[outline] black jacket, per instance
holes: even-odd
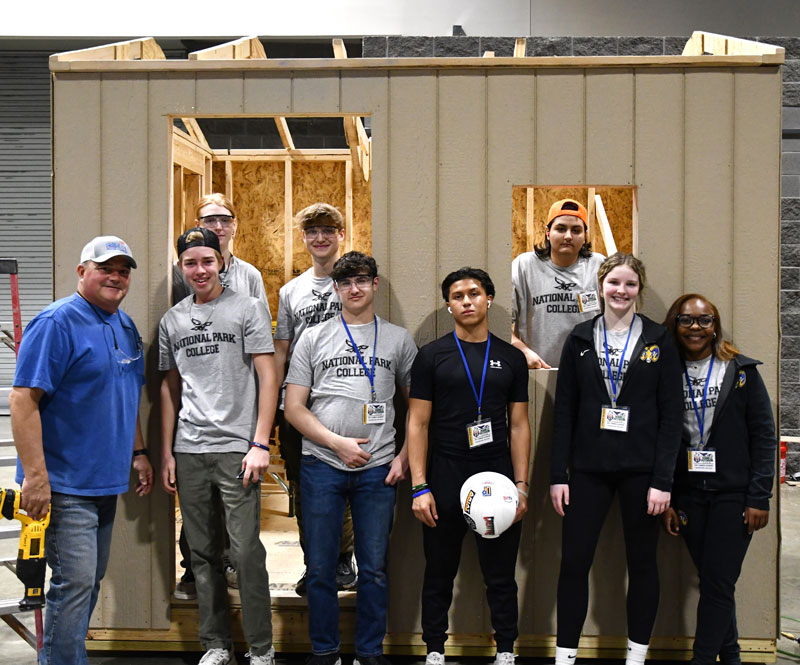
[[[746,506],[768,511],[775,469],[776,435],[770,399],[756,366],[761,362],[738,354],[729,364],[724,375],[706,447],[716,450],[716,473],[688,472],[687,455],[689,441],[684,439],[676,470],[676,491],[688,487],[714,491],[742,492],[746,494]]]
[[[566,340],[562,351],[555,398],[551,471],[551,484],[568,483],[568,469],[586,472],[634,471],[651,473],[650,487],[670,492],[680,443],[683,411],[681,380],[681,363],[674,343],[667,329],[640,314],[643,323],[642,333],[632,353],[616,404],[630,408],[628,433],[600,429],[601,407],[611,403],[599,366],[593,338],[594,319],[577,325]]]

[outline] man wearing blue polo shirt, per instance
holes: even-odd
[[[96,237],[84,247],[78,267],[77,292],[46,307],[27,326],[20,349],[10,401],[12,430],[19,459],[16,479],[21,485],[21,508],[33,517],[43,517],[51,506],[51,516],[46,538],[46,555],[51,571],[40,665],[86,665],[88,661],[84,641],[108,561],[117,495],[128,490],[131,464],[137,474],[136,491],[141,497],[152,490],[152,469],[145,450],[137,415],[143,378],[142,342],[132,319],[118,308],[129,290],[131,270],[137,265],[126,242],[114,236]]]

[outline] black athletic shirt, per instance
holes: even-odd
[[[412,366],[411,375],[410,397],[433,402],[430,429],[430,438],[433,449],[438,454],[479,459],[507,453],[509,442],[507,411],[510,402],[528,402],[528,369],[523,353],[498,337],[491,335],[491,345],[482,404],[482,417],[492,419],[493,442],[469,449],[466,426],[477,419],[477,403],[453,334],[449,333],[421,348]],[[486,350],[486,342],[473,343],[460,340],[478,393]]]

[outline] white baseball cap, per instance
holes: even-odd
[[[110,259],[115,256],[123,256],[128,258],[133,269],[138,267],[130,249],[125,241],[116,236],[99,236],[87,243],[82,250],[80,262],[83,263],[90,260],[96,263],[102,263]]]

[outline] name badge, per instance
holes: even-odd
[[[590,312],[599,311],[600,307],[597,291],[593,290],[592,291],[580,292],[577,295],[577,300],[580,312]]]
[[[467,426],[468,441],[470,448],[476,447],[490,443],[493,441],[492,427],[491,420],[481,418]]]
[[[715,450],[707,450],[691,449],[687,451],[688,455],[688,470],[691,472],[714,473],[716,470]]]
[[[382,424],[386,422],[386,408],[385,403],[377,402],[372,402],[363,404],[363,424]]]
[[[615,407],[607,405],[601,407],[601,416],[600,429],[623,432],[628,432],[630,411],[628,407]]]

